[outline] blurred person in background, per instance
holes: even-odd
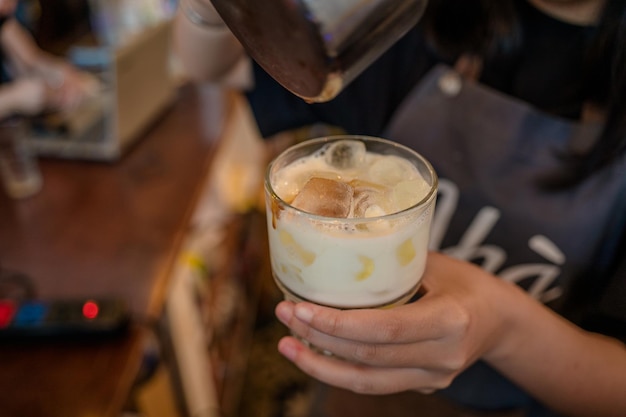
[[[404,391],[436,392],[470,409],[517,411],[526,416],[626,416],[626,225],[626,2],[622,0],[431,0],[422,21],[330,102],[309,105],[280,86],[250,59],[207,0],[182,0],[176,22],[175,47],[193,79],[224,83],[234,72],[248,72],[246,95],[265,139],[281,132],[322,123],[350,133],[383,136],[414,148],[431,162],[442,179],[431,238],[432,252],[423,281],[424,295],[417,301],[394,309],[341,311],[305,303],[280,302],[276,316],[296,334],[345,360],[318,354],[290,335],[279,342],[279,351],[305,372],[327,384],[366,394],[386,394]]]
[[[92,77],[74,67],[64,59],[46,52],[37,45],[31,34],[15,16],[15,12],[18,5],[18,0],[0,0],[0,57],[2,64],[0,71],[0,119],[17,115],[24,116],[37,115],[45,111],[70,111],[78,106],[88,94],[93,94],[97,82]]]

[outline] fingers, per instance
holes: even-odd
[[[376,313],[384,315],[383,319],[377,319],[381,325],[377,326],[371,310],[353,310],[345,311],[318,306],[307,303],[294,304],[289,302],[281,302],[276,309],[276,314],[279,319],[294,330],[299,330],[306,339],[323,333],[332,336],[347,339],[353,339],[371,343],[381,343],[392,339],[399,343],[406,341],[402,338],[406,336],[404,329],[405,324],[381,310]],[[384,328],[385,335],[378,327]],[[366,322],[367,328],[363,326]]]
[[[58,87],[54,88],[55,96],[55,107],[61,110],[67,111],[75,109],[86,101],[96,95],[99,87],[96,80],[89,76],[76,71],[68,71],[62,84]]]
[[[23,78],[24,79],[19,79],[10,84],[10,88],[13,93],[11,96],[13,109],[16,113],[26,115],[34,115],[39,113],[47,107],[50,99],[50,93],[47,87],[43,81],[37,79]]]
[[[301,338],[308,341],[318,348],[333,353],[338,356],[354,362],[374,366],[397,367],[417,367],[425,369],[449,372],[457,372],[460,366],[464,365],[464,358],[458,356],[449,340],[421,338],[421,340],[408,340],[404,342],[398,342],[398,338],[380,341],[371,341],[377,337],[372,337],[369,333],[377,333],[376,329],[370,326],[370,322],[364,322],[367,327],[364,331],[368,334],[367,340],[339,336],[336,331],[332,333],[326,333],[315,328],[296,317],[295,312],[301,307],[285,301],[279,305],[276,310],[277,317],[297,335]],[[337,310],[330,310],[341,314]]]
[[[286,302],[280,303],[276,309],[276,316],[287,325],[291,325],[293,317],[322,333],[338,337],[369,343],[409,343],[425,340],[437,339],[446,336],[446,323],[449,319],[450,313],[441,310],[440,303],[432,303],[427,296],[414,303],[386,310],[382,309],[340,310],[324,307],[308,303],[300,303],[296,305]]]
[[[361,393],[387,393],[409,389],[426,392],[445,387],[464,369],[482,355],[500,320],[487,300],[500,298],[501,291],[496,278],[475,267],[443,255],[430,254],[422,283],[426,293],[418,301],[387,310],[375,309],[341,310],[305,303],[280,302],[276,308],[276,316],[296,335],[320,349],[335,354],[329,357],[308,349],[293,337],[282,339],[278,350],[305,372],[326,383]]]
[[[343,360],[337,357],[317,353],[309,349],[301,342],[293,337],[285,337],[278,343],[278,350],[304,372],[316,379],[328,384],[362,394],[387,394],[410,390],[414,390],[422,392],[429,392],[446,387],[451,382],[451,378],[439,373],[417,368],[394,368],[372,367]]]

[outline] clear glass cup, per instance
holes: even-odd
[[[275,282],[288,300],[309,302],[342,309],[365,308],[384,308],[404,304],[412,298],[419,288],[427,257],[430,227],[436,200],[438,181],[435,171],[427,160],[411,149],[381,138],[343,135],[308,140],[285,150],[268,165],[265,180],[265,189],[269,243],[272,271]],[[332,187],[340,190],[341,202],[331,202],[341,213],[326,214],[323,209],[310,209],[301,197],[293,197],[304,189],[313,205],[324,204],[324,197],[334,195],[332,190],[316,190],[310,183],[327,186],[328,179]],[[349,158],[358,158],[357,166],[339,161],[337,166],[328,166],[324,160],[336,164],[336,158],[343,158],[347,153]],[[360,143],[356,149],[365,149],[366,155],[346,148],[346,143]],[[317,155],[312,168],[301,159]],[[393,156],[382,161],[381,155]],[[399,205],[403,209],[392,212]],[[365,171],[365,177],[356,173]],[[416,172],[420,178],[413,177]]]
[[[3,121],[0,125],[0,174],[5,190],[10,198],[21,199],[29,197],[39,192],[43,186],[43,182],[36,156],[25,141],[26,126],[22,120],[15,118]]]

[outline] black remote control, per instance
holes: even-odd
[[[18,303],[13,299],[0,300],[0,340],[4,341],[46,338],[65,339],[69,338],[104,337],[122,334],[128,325],[130,318],[127,307],[124,302],[118,299],[51,300],[25,300]]]

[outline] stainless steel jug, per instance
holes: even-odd
[[[418,22],[427,4],[427,0],[211,0],[220,15],[250,55],[259,65],[288,90],[310,102],[323,102],[334,98],[351,81]]]

